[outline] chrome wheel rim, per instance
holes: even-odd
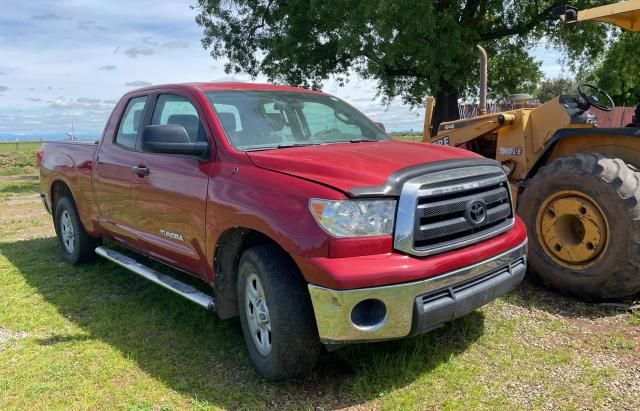
[[[256,274],[253,273],[248,276],[245,288],[245,308],[247,321],[254,346],[262,356],[266,356],[271,352],[272,344],[270,316],[263,288],[260,280]]]
[[[61,229],[61,235],[63,244],[68,253],[74,253],[75,245],[74,228],[69,214],[67,210],[64,210],[61,215],[60,225]]]

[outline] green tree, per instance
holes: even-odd
[[[475,44],[483,45],[489,53],[492,78],[490,92],[495,97],[503,96],[507,87],[515,92],[528,90],[540,78],[539,65],[525,52],[544,38],[549,44],[561,47],[570,61],[587,61],[602,52],[605,46],[607,26],[590,23],[564,26],[552,16],[553,7],[567,0],[238,0],[198,0],[196,22],[204,28],[203,45],[214,58],[227,58],[225,69],[228,73],[246,72],[253,76],[264,74],[272,81],[316,88],[332,76],[343,83],[354,73],[376,81],[378,93],[386,99],[400,96],[404,102],[413,105],[421,104],[427,94],[437,98],[435,122],[458,118],[458,100],[475,92],[478,80],[478,60]],[[604,0],[574,0],[574,5],[581,8],[612,2]]]
[[[577,94],[577,82],[571,78],[561,76],[551,79],[546,78],[540,82],[534,94],[537,100],[544,103],[560,95],[567,94]]]
[[[612,44],[606,52],[605,56],[589,77],[590,80],[596,82],[598,86],[610,94],[617,106],[634,106],[640,103],[640,60],[636,57],[640,48],[640,33],[627,32],[623,32]]]

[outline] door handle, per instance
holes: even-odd
[[[138,177],[142,178],[149,175],[149,168],[143,165],[139,166],[136,166],[132,167],[133,174],[134,173],[138,175]]]

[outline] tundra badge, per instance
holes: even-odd
[[[181,241],[184,241],[183,237],[179,234],[175,233],[162,229],[160,229],[160,231],[161,235],[169,238]]]

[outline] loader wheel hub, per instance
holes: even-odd
[[[537,223],[538,236],[547,255],[563,266],[573,269],[592,265],[603,255],[608,243],[608,222],[602,210],[593,199],[583,193],[572,191],[564,191],[555,193],[547,199],[538,212]]]

